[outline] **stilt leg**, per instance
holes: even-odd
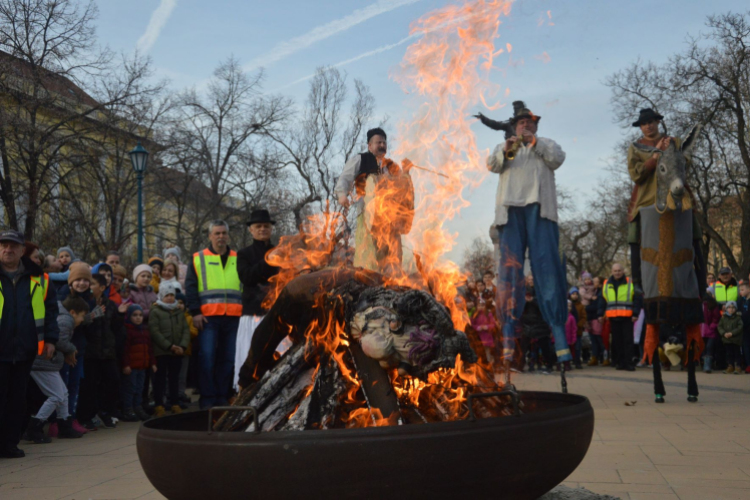
[[[699,395],[695,371],[695,363],[694,358],[695,342],[691,342],[688,352],[688,402],[697,402],[697,396]]]
[[[665,403],[664,396],[666,395],[666,391],[663,383],[661,371],[661,364],[660,359],[658,353],[658,344],[654,351],[652,363],[653,363],[654,390],[655,392],[655,403]]]

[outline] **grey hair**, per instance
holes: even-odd
[[[229,232],[230,227],[226,221],[217,219],[218,220],[213,220],[209,223],[208,230],[208,231],[210,235],[213,229],[213,228],[222,226],[227,228],[227,232]]]

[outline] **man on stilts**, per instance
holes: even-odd
[[[487,161],[488,170],[501,175],[496,198],[496,214],[494,223],[499,239],[500,257],[496,306],[503,325],[503,357],[509,360],[513,353],[518,323],[525,304],[525,279],[523,273],[525,255],[528,248],[532,271],[536,284],[536,297],[544,319],[552,329],[558,362],[570,361],[572,357],[566,341],[564,329],[568,314],[567,309],[566,277],[559,253],[559,238],[556,188],[554,171],[565,161],[565,153],[555,141],[535,135],[540,117],[532,113],[521,100],[513,103],[514,113],[510,122],[515,131],[515,135],[497,146]]]

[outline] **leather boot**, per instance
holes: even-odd
[[[730,374],[734,373],[734,367],[732,364],[728,364],[726,369],[725,372],[726,374]]]
[[[32,417],[29,422],[25,436],[26,439],[35,443],[36,444],[46,444],[51,443],[51,439],[44,434],[44,429],[45,421]]]
[[[66,419],[57,419],[58,427],[59,428],[58,437],[62,439],[68,439],[80,438],[84,435],[73,428],[73,420],[71,416]]]
[[[596,356],[591,356],[591,357],[587,365],[590,366],[596,366],[599,364],[598,360]]]

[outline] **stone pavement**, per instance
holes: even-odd
[[[729,500],[750,498],[750,375],[697,374],[701,393],[698,404],[686,402],[686,372],[665,372],[664,377],[668,392],[666,405],[654,404],[650,370],[642,369],[635,373],[619,372],[609,368],[587,368],[568,374],[569,391],[590,397],[596,416],[595,434],[588,454],[580,466],[563,484],[573,487],[582,486],[594,492],[632,500]],[[49,445],[21,444],[28,457],[18,460],[0,459],[0,500],[38,499],[163,499],[149,483],[141,469],[135,448],[137,424],[121,423],[117,429],[101,429],[78,440],[55,440]],[[513,379],[519,389],[559,391],[559,375],[521,374]]]

